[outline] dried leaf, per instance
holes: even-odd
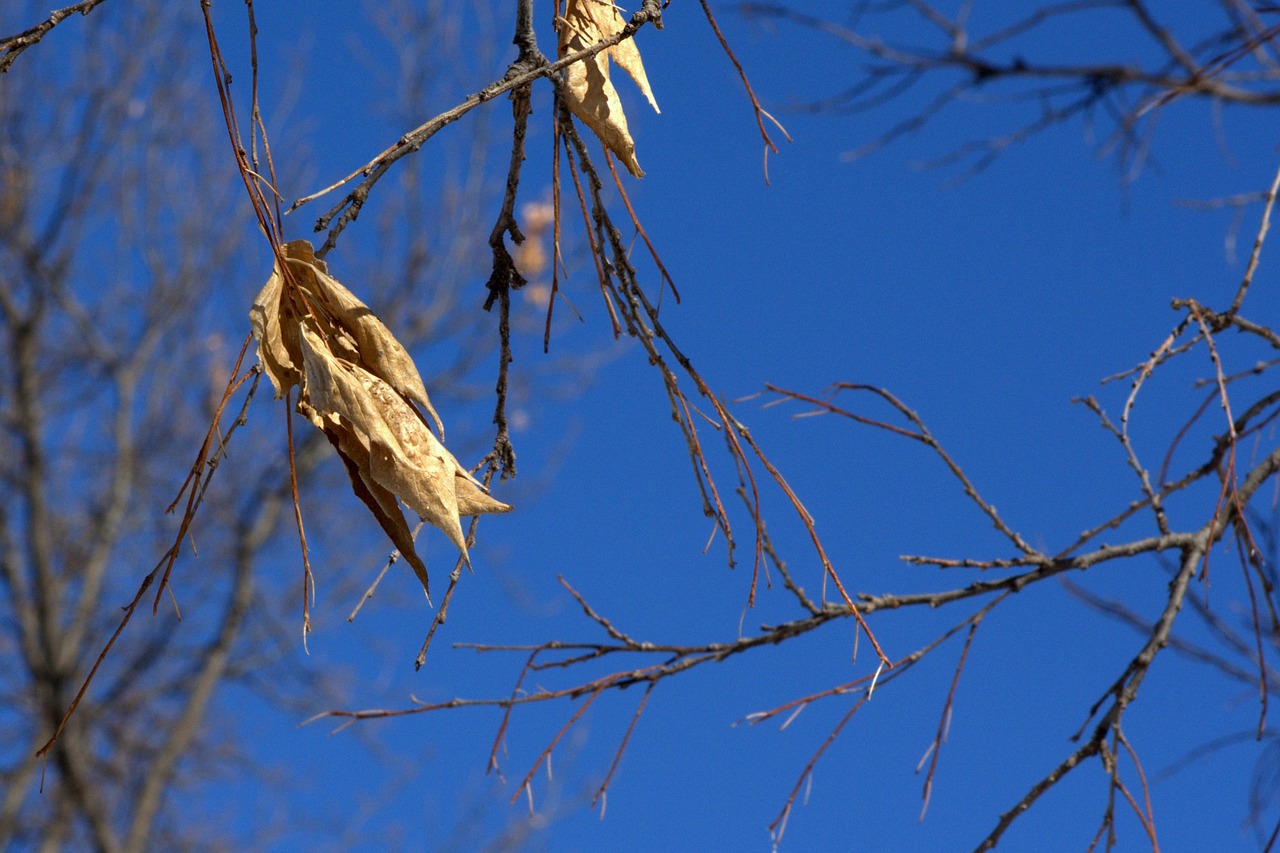
[[[436,438],[403,398],[385,381],[359,365],[336,358],[318,337],[302,326],[301,337],[305,377],[304,395],[327,434],[331,428],[339,432],[339,452],[356,467],[363,478],[394,494],[427,521],[443,531],[464,556],[470,562],[458,515],[507,512],[511,507],[485,495],[461,465]],[[341,439],[344,434],[354,443],[350,445]]]
[[[428,575],[424,564],[417,552],[412,534],[393,493],[379,485],[369,474],[369,455],[367,450],[351,432],[332,424],[321,428],[344,462],[354,493],[368,508],[393,544],[411,567],[420,582],[429,601],[430,597]],[[323,419],[316,415],[316,421],[323,423]]]
[[[609,78],[610,58],[631,76],[654,109],[658,109],[634,40],[628,39],[607,50],[569,66],[565,71],[565,98],[570,110],[592,129],[636,178],[644,175],[635,157],[634,145],[618,95]],[[589,47],[621,31],[626,23],[614,5],[600,0],[568,0],[565,16],[561,21],[559,51],[561,57]]]
[[[481,485],[477,483],[471,475],[459,466],[455,474],[455,491],[459,515],[473,515],[503,513],[511,511],[512,507],[496,500],[483,491]]]
[[[444,431],[410,355],[366,305],[329,274],[326,264],[315,257],[310,242],[299,240],[282,246],[283,273],[278,262],[250,310],[251,325],[259,344],[259,359],[280,398],[295,384],[301,387],[297,409],[322,431],[344,461],[355,495],[363,502],[414,571],[429,598],[428,577],[398,500],[443,531],[469,562],[459,515],[508,512],[511,507],[490,497],[434,435],[413,403],[426,408],[442,438]]]
[[[325,263],[315,258],[310,241],[298,240],[286,244],[283,249],[291,268],[299,273],[301,285],[323,300],[323,307],[352,339],[354,345],[352,359],[388,383],[394,390],[422,406],[431,417],[442,440],[444,435],[442,422],[430,401],[423,382],[414,362],[405,349],[367,305],[342,284],[328,274]],[[338,355],[348,357],[346,353],[338,351]]]
[[[361,365],[390,384],[393,389],[426,409],[442,439],[444,435],[442,422],[430,401],[418,370],[405,349],[371,310],[348,289],[329,275],[325,263],[315,257],[311,242],[297,239],[282,246],[282,254],[289,267],[289,273],[303,304],[296,308],[278,264],[254,302],[250,312],[252,332],[259,343],[259,360],[272,383],[278,399],[302,379],[298,367],[302,359],[297,337],[299,309],[317,329],[323,331],[329,350],[339,357]]]
[[[397,392],[422,406],[430,415],[442,439],[444,434],[442,422],[430,401],[423,382],[414,362],[405,349],[370,309],[339,282],[316,268],[315,277],[321,290],[333,305],[337,319],[354,340],[361,364],[374,375],[384,380]]]
[[[651,88],[634,38],[630,38],[622,41],[608,50],[610,58],[631,77],[656,113],[661,112]],[[626,25],[615,9],[613,11],[617,27],[613,32],[618,32]]]
[[[277,268],[254,300],[250,312],[250,318],[253,335],[259,342],[258,356],[260,364],[273,385],[276,400],[282,398],[289,389],[300,382],[301,376],[287,345],[281,321],[283,289],[283,280]],[[283,325],[292,331],[293,350],[296,351],[296,320]]]

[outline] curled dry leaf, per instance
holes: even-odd
[[[300,353],[297,338],[298,322],[293,313],[291,302],[283,299],[283,281],[277,268],[255,298],[249,313],[253,335],[258,342],[259,362],[274,387],[276,400],[283,398],[289,389],[300,383],[301,375],[294,361],[294,355]],[[286,328],[292,336],[287,342],[284,336]]]
[[[332,349],[343,357],[358,363],[388,383],[394,390],[422,406],[431,417],[442,438],[444,434],[442,422],[431,403],[417,368],[405,349],[370,309],[344,286],[328,274],[326,264],[315,257],[311,242],[297,239],[284,245],[281,250],[304,304],[287,298],[278,264],[254,303],[250,315],[254,334],[260,343],[260,359],[274,386],[277,399],[300,380],[297,329],[300,315],[312,315],[322,331],[334,330]]]
[[[352,336],[361,361],[370,372],[386,381],[395,391],[424,408],[431,417],[443,440],[443,426],[427,395],[422,379],[412,359],[404,348],[372,311],[343,285],[328,275],[322,263],[309,262],[305,259],[289,257],[288,261],[300,269],[305,276],[313,276],[319,291],[326,299],[342,328]],[[294,241],[303,245],[309,254],[312,246],[306,241]]]
[[[630,75],[655,110],[659,111],[634,40],[628,38],[607,50],[569,66],[565,71],[565,98],[571,112],[588,125],[635,177],[644,177],[635,156],[634,145],[618,95],[609,78],[610,59]],[[560,21],[559,56],[563,57],[589,47],[620,32],[627,24],[613,4],[602,0],[568,0],[565,16]]]
[[[488,496],[430,430],[413,403],[425,407],[442,437],[443,429],[411,357],[369,308],[330,275],[307,241],[294,241],[281,248],[289,273],[283,275],[278,264],[250,310],[252,329],[259,343],[259,359],[280,398],[296,384],[301,388],[297,409],[324,433],[344,461],[353,489],[409,563],[428,595],[428,576],[396,498],[444,533],[469,562],[459,515],[508,512],[511,507]]]

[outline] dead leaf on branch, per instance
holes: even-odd
[[[294,241],[281,248],[290,275],[285,276],[277,265],[250,310],[251,325],[259,346],[259,359],[280,398],[295,385],[300,387],[298,411],[324,433],[345,463],[354,491],[410,565],[429,596],[428,579],[397,498],[443,532],[470,563],[459,515],[508,512],[511,507],[490,497],[433,434],[413,402],[424,407],[443,438],[443,426],[429,400],[420,376],[409,354],[367,306],[329,275],[325,263],[315,258],[309,241]]]
[[[322,332],[332,329],[338,333],[333,348],[345,358],[357,362],[392,386],[397,392],[422,406],[430,416],[443,440],[444,428],[430,401],[416,366],[407,352],[370,309],[344,286],[327,274],[327,264],[315,257],[310,241],[298,240],[283,245],[282,252],[307,303],[297,307],[283,302],[283,279],[277,267],[256,300],[250,313],[255,337],[268,343],[264,370],[272,362],[280,366],[279,374],[268,371],[279,399],[299,379],[296,356],[299,351],[296,333],[298,312],[317,315]]]
[[[634,145],[618,95],[610,80],[609,66],[610,59],[630,76],[656,111],[660,112],[648,81],[638,49],[632,39],[627,39],[604,51],[565,68],[565,98],[570,111],[589,126],[636,178],[644,175],[635,157]],[[615,5],[601,0],[568,0],[565,16],[560,20],[559,56],[563,57],[587,48],[622,31],[626,24]]]

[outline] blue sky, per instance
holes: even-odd
[[[792,106],[847,86],[855,54],[803,30],[749,26],[725,7],[718,18],[762,99],[793,135],[761,175],[761,145],[741,86],[695,3],[678,2],[638,40],[662,114],[650,114],[629,82],[620,86],[646,177],[626,186],[684,301],[664,303],[663,320],[715,392],[737,401],[772,383],[815,395],[837,380],[882,385],[920,413],[981,491],[1032,544],[1056,551],[1138,495],[1117,445],[1071,397],[1094,393],[1115,413],[1125,389],[1097,381],[1141,362],[1178,321],[1169,299],[1187,295],[1224,308],[1237,286],[1258,211],[1246,215],[1235,259],[1223,253],[1231,214],[1192,210],[1175,203],[1265,189],[1278,161],[1268,114],[1176,102],[1160,116],[1152,166],[1127,185],[1078,121],[1048,130],[973,177],[917,166],[966,140],[1011,129],[1015,114],[999,104],[952,110],[919,134],[854,163],[845,156],[902,118],[916,95],[857,117],[800,114]],[[731,572],[719,539],[703,554],[709,528],[658,378],[637,345],[612,344],[579,230],[569,225],[569,294],[586,319],[559,327],[548,358],[536,333],[517,338],[517,366],[546,370],[561,353],[608,352],[581,394],[528,401],[527,425],[513,435],[525,479],[496,489],[517,511],[482,523],[481,543],[423,671],[410,665],[431,616],[417,597],[375,599],[351,626],[344,619],[353,601],[326,596],[325,573],[384,547],[353,501],[350,529],[328,530],[313,555],[321,585],[308,666],[351,673],[349,709],[507,694],[523,657],[448,648],[450,642],[523,643],[602,639],[555,579],[560,575],[632,637],[657,642],[712,643],[799,614],[779,587],[743,615],[750,576],[749,541]],[[1031,785],[1073,749],[1068,739],[1141,642],[1053,585],[1043,584],[1002,605],[979,630],[963,674],[927,817],[919,824],[921,777],[914,771],[932,738],[960,648],[959,637],[863,707],[818,765],[806,803],[791,814],[783,850],[970,850]],[[769,850],[768,827],[809,758],[854,700],[845,696],[814,704],[787,727],[734,725],[750,715],[873,670],[869,647],[851,664],[852,625],[834,625],[805,638],[673,678],[654,691],[611,786],[604,818],[588,806],[640,697],[637,689],[601,696],[534,781],[535,848],[558,851]],[[475,825],[487,837],[529,819],[526,805],[506,806],[525,770],[578,706],[565,703],[518,709],[507,732],[503,783],[483,775],[499,713],[467,710],[365,724],[337,733],[229,692],[218,706],[258,758],[279,769],[279,785],[230,778],[207,790],[197,810],[256,834],[271,826],[286,832],[276,850],[300,849],[290,815],[304,814],[322,827],[304,839],[322,849],[480,849],[458,834]],[[901,554],[1002,558],[1009,551],[938,461],[922,447],[831,418],[792,419],[799,407],[732,405],[803,499],[846,586],[870,593],[950,588],[968,579],[900,563]],[[291,116],[307,162],[286,164],[285,197],[299,197],[358,167],[410,127],[367,114],[386,78],[384,46],[356,4],[318,2],[301,21],[290,4],[257,2],[262,54],[299,60],[305,75],[292,87],[284,59],[263,74],[266,114]],[[1165,655],[1152,672],[1125,728],[1153,778],[1196,745],[1256,725],[1257,700],[1213,672]],[[1164,851],[1250,848],[1245,794],[1262,747],[1249,741],[1154,783],[1155,811]],[[1095,761],[1075,772],[1011,829],[1000,850],[1084,850],[1105,808],[1106,778]],[[1203,362],[1161,375],[1140,399],[1133,430],[1146,455],[1157,458],[1201,397],[1189,385],[1209,369]],[[1151,618],[1162,604],[1167,576],[1153,562],[1116,563],[1073,579]],[[918,648],[978,608],[974,603],[935,612],[876,613],[869,623],[891,658]],[[805,535],[775,490],[765,497],[774,541],[803,585],[815,591],[822,575]],[[521,200],[539,200],[550,183],[549,95],[538,87]],[[490,22],[499,42],[471,81],[442,82],[441,109],[501,72],[510,54],[505,9]],[[339,278],[356,287],[350,260],[373,244],[378,194],[328,260]],[[243,106],[247,90],[239,4],[219,4],[217,21]],[[464,444],[488,441],[487,398],[441,412]],[[1262,320],[1278,307],[1267,257],[1248,308]],[[1237,575],[1221,570],[1212,601],[1226,615],[1243,599]],[[448,174],[451,127],[423,150],[430,176]],[[505,100],[481,108],[495,127],[495,161],[505,160]],[[1103,29],[1083,49],[1145,51]],[[250,267],[232,289],[247,305],[265,275]],[[294,238],[328,205],[329,196],[290,218]],[[1122,848],[1141,846],[1138,824],[1122,810]],[[1192,29],[1198,10],[1165,3],[1172,23]],[[1243,345],[1224,354],[1238,370],[1264,355]],[[482,303],[483,276],[468,273],[457,283]],[[1187,524],[1208,510],[1202,499],[1173,510]],[[841,18],[847,3],[813,2],[810,13]],[[427,558],[441,578],[446,551],[433,539]],[[544,50],[552,45],[543,2],[536,8]],[[642,281],[656,294],[655,270],[641,263]],[[293,575],[297,557],[281,553],[280,571]],[[276,416],[264,394],[253,416]]]

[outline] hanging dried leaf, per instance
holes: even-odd
[[[300,382],[301,376],[292,355],[298,352],[296,337],[297,321],[290,310],[288,319],[282,323],[283,312],[288,304],[282,305],[283,281],[277,267],[254,300],[250,313],[251,326],[254,337],[259,341],[259,361],[273,386],[276,400],[282,398],[288,390]],[[292,340],[285,341],[285,329],[292,333]]]
[[[631,38],[622,41],[608,50],[611,59],[631,77],[656,113],[661,112],[651,88],[635,40]],[[619,32],[625,26],[625,22],[618,13],[615,7],[610,7],[613,13],[615,28],[612,33]]]
[[[301,378],[297,367],[301,359],[296,333],[299,313],[307,314],[316,327],[324,332],[335,355],[361,365],[390,384],[392,388],[426,410],[443,439],[444,432],[442,422],[431,403],[419,373],[411,357],[369,307],[338,281],[328,275],[326,263],[316,258],[310,241],[298,240],[282,245],[282,254],[289,267],[294,290],[303,301],[299,306],[291,296],[278,265],[253,303],[250,315],[254,336],[259,342],[259,359],[272,382],[278,399]]]
[[[444,437],[443,425],[429,399],[423,382],[414,362],[405,349],[368,307],[337,280],[329,276],[323,262],[314,261],[309,241],[294,241],[285,247],[298,247],[289,257],[290,263],[310,274],[320,294],[326,299],[340,325],[354,340],[361,364],[372,373],[385,381],[396,391],[424,408],[431,416],[438,432]]]
[[[328,273],[326,264],[315,257],[309,241],[292,241],[281,248],[287,275],[277,265],[249,311],[253,332],[259,343],[259,359],[280,398],[295,385],[300,385],[298,410],[323,432],[345,463],[354,493],[367,506],[394,545],[400,550],[429,596],[428,576],[397,498],[445,533],[469,563],[459,515],[508,512],[511,507],[490,497],[433,434],[412,403],[425,407],[442,438],[443,427],[427,396],[421,377],[408,353],[367,306]]]
[[[609,58],[628,73],[657,112],[658,107],[648,82],[638,49],[630,38],[607,50],[569,66],[565,71],[565,97],[570,110],[592,129],[635,177],[644,175],[635,157],[634,145],[618,95],[609,78]],[[560,23],[559,57],[565,56],[589,47],[620,32],[627,24],[613,4],[599,0],[568,0],[565,16]]]
[[[353,492],[368,508],[393,544],[410,565],[430,601],[429,581],[424,562],[417,553],[413,536],[393,493],[379,485],[368,473],[368,451],[351,432],[331,425],[327,429],[321,417],[308,407],[306,414],[323,432],[342,458],[352,485]]]
[[[363,479],[391,492],[431,524],[443,531],[469,562],[459,514],[504,513],[512,508],[484,494],[465,470],[390,385],[362,367],[337,358],[304,325],[301,336],[305,374],[305,396],[327,434],[332,429],[339,435],[339,452],[356,465]],[[348,449],[345,437],[356,443]]]

